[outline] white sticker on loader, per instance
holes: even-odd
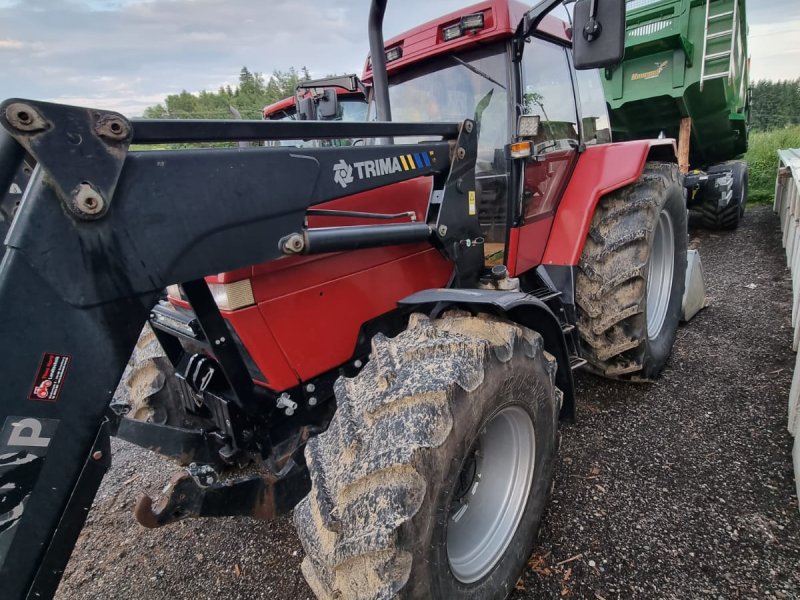
[[[38,480],[48,448],[55,434],[59,422],[53,419],[13,416],[8,416],[0,432],[0,564],[4,563],[19,523],[24,513],[26,503]]]

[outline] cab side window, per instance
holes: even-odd
[[[571,166],[576,159],[579,140],[578,116],[567,48],[539,38],[533,38],[525,47],[522,61],[520,111],[524,115],[538,115],[540,119],[538,134],[534,139],[534,152],[537,158],[526,165],[523,189],[523,218],[526,223],[550,214],[554,211],[563,192]]]
[[[584,143],[588,145],[604,144],[612,142],[610,122],[599,70],[576,71],[581,108],[581,119]]]
[[[537,142],[537,153],[545,153],[576,146],[578,142],[577,111],[567,54],[565,48],[535,37],[526,47],[523,58],[523,79],[522,112],[527,115],[538,115],[541,120]]]

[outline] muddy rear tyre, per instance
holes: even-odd
[[[733,162],[714,166],[708,169],[709,173],[724,171],[731,171],[733,179],[733,185],[732,189],[733,195],[730,203],[727,207],[719,208],[716,198],[711,197],[704,201],[698,208],[701,226],[707,229],[718,230],[733,230],[737,228],[745,212],[748,197],[749,179],[747,162],[742,161]]]
[[[414,314],[408,329],[393,339],[375,336],[370,361],[355,379],[340,379],[336,385],[338,409],[327,432],[308,441],[306,453],[313,490],[295,509],[295,523],[306,554],[301,569],[318,599],[358,600],[399,598],[500,599],[508,596],[532,550],[552,481],[561,393],[554,387],[555,360],[544,351],[539,334],[497,319],[451,313],[436,321]],[[517,494],[500,493],[491,480],[498,473],[511,473],[507,487]],[[479,517],[491,514],[481,509],[484,501],[492,508],[496,523]]]
[[[638,181],[601,199],[595,212],[580,262],[576,280],[576,301],[578,316],[578,330],[582,341],[583,355],[594,373],[613,378],[654,378],[660,373],[670,355],[680,317],[685,281],[687,254],[687,213],[677,168],[674,164],[649,162]]]

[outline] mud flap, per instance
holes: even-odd
[[[704,274],[700,256],[697,250],[688,250],[687,255],[687,265],[685,290],[682,302],[681,321],[686,322],[690,321],[699,311],[706,307],[706,290],[704,280]]]

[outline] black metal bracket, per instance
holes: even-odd
[[[119,438],[172,459],[183,465],[187,465],[193,462],[213,464],[220,467],[226,466],[225,462],[219,456],[220,443],[202,431],[185,429],[140,421],[129,418],[120,418],[117,431],[113,434]]]
[[[111,455],[109,421],[105,421],[99,431],[53,536],[40,564],[32,587],[27,598],[50,598],[54,596],[69,558],[69,553],[86,520],[103,477],[111,465]]]
[[[161,500],[154,506],[153,500],[147,495],[141,495],[133,512],[139,524],[149,528],[156,528],[189,518],[245,516],[261,520],[270,520],[287,513],[311,490],[310,477],[306,468],[293,464],[284,475],[260,474],[229,482],[219,482],[219,476],[211,469],[193,464],[188,471],[176,473],[171,480]]]
[[[11,99],[0,104],[0,122],[36,160],[47,173],[59,197],[67,209],[80,219],[94,219],[102,217],[107,211],[114,194],[132,135],[132,129],[128,120],[119,113],[16,99]],[[95,164],[91,179],[82,179],[83,165],[89,159]],[[52,113],[58,113],[58,122],[52,118]]]
[[[187,299],[194,310],[199,325],[212,350],[219,365],[235,396],[234,403],[246,414],[255,414],[262,408],[254,394],[254,385],[249,372],[237,348],[226,323],[221,314],[205,281],[201,279],[183,283],[182,287]]]
[[[484,265],[483,242],[482,232],[477,214],[477,193],[474,174],[477,155],[478,129],[474,120],[466,120],[462,125],[456,143],[451,169],[444,187],[444,193],[435,228],[435,237],[446,253],[455,262],[458,279],[456,285],[463,287],[476,287]]]

